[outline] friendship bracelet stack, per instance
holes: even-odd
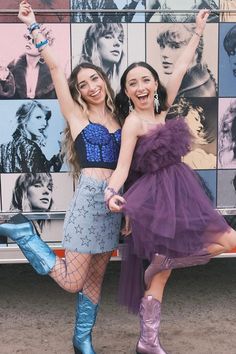
[[[48,40],[46,39],[43,40],[37,43],[35,43],[35,46],[39,51],[40,52],[44,49],[47,44],[48,46]],[[37,29],[40,30],[40,24],[36,23],[32,23],[28,28],[29,33],[32,35],[32,32]],[[34,38],[34,42],[37,39],[38,35],[38,32]],[[40,31],[39,33],[41,33]]]

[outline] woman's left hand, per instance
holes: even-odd
[[[124,204],[125,204],[125,200],[122,196],[118,195],[115,195],[111,197],[108,203],[109,209],[112,212],[121,212]]]
[[[207,20],[209,16],[210,12],[211,11],[207,9],[203,9],[199,11],[196,17],[196,30],[199,35],[201,35],[203,32],[205,28]]]

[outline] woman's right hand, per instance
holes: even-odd
[[[35,16],[30,4],[25,0],[20,3],[19,8],[18,18],[24,23],[28,26],[32,25],[31,24],[36,22]]]

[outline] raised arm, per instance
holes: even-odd
[[[175,64],[173,73],[168,81],[166,86],[167,94],[168,99],[167,100],[168,105],[171,106],[174,101],[180,87],[182,80],[192,61],[197,48],[201,37],[205,28],[206,22],[209,15],[209,10],[200,10],[196,17],[196,28],[191,39],[185,49],[179,57]]]
[[[68,84],[63,70],[60,66],[57,58],[53,51],[47,43],[47,41],[44,36],[39,26],[36,21],[35,15],[29,3],[25,0],[20,3],[18,17],[22,22],[26,24],[30,33],[34,39],[36,47],[38,48],[50,71],[51,75],[55,88],[58,100],[60,105],[61,111],[64,116],[66,120],[70,121],[73,118],[76,104],[73,100],[69,90]]]

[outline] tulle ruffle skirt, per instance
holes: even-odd
[[[221,235],[230,228],[222,216],[213,208],[212,203],[204,191],[197,174],[185,164],[181,162],[177,162],[168,166],[161,168],[156,172],[145,174],[135,182],[131,188],[124,195],[126,202],[123,211],[131,220],[132,230],[132,234],[124,246],[123,255],[123,260],[120,284],[120,301],[129,307],[135,312],[138,308],[138,301],[142,294],[143,289],[142,278],[142,260],[147,258],[150,262],[154,253],[159,253],[171,257],[185,257],[203,249],[212,243],[215,243]]]

